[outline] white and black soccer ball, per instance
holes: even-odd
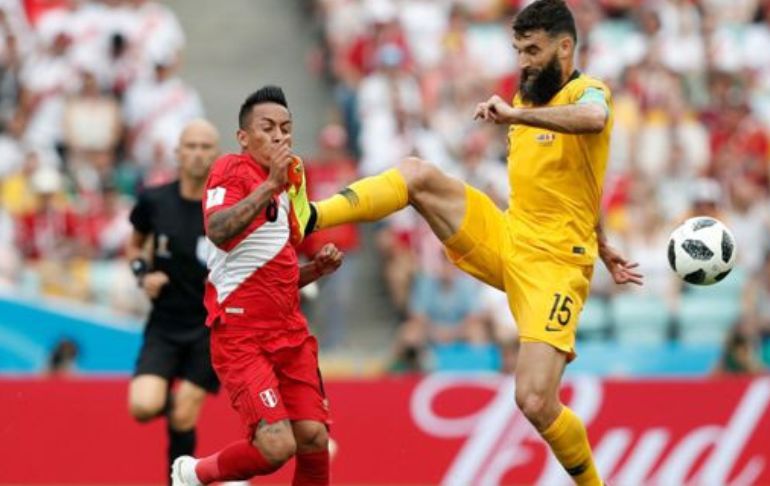
[[[672,232],[668,246],[668,259],[671,267],[682,279],[691,284],[702,285],[710,285],[720,281],[728,275],[734,266],[736,255],[736,247],[735,240],[729,229],[721,222],[711,217],[695,217],[687,220]]]

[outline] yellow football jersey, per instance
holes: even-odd
[[[606,168],[613,119],[611,93],[605,84],[584,74],[576,74],[552,99],[547,106],[575,104],[588,88],[598,88],[603,94],[609,111],[607,123],[601,132],[593,134],[568,134],[522,125],[511,125],[509,129],[509,145],[508,168],[511,191],[508,211],[514,238],[524,243],[551,253],[558,258],[582,265],[592,265],[597,255],[597,239],[595,229],[599,220],[601,195]],[[514,98],[513,107],[527,107],[518,95]]]

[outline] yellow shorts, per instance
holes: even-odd
[[[517,323],[520,340],[547,343],[568,354],[570,360],[575,357],[574,345],[578,320],[589,291],[593,267],[577,265],[559,260],[548,253],[516,240],[516,236],[511,229],[509,218],[498,208],[488,196],[466,184],[466,212],[460,231],[443,242],[448,256],[460,269],[486,283],[506,292],[510,309]]]

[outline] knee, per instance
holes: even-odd
[[[197,421],[200,405],[196,403],[182,402],[176,401],[168,419],[170,427],[178,431],[185,431],[193,429]]]
[[[422,193],[430,190],[433,185],[433,181],[442,176],[441,172],[436,166],[417,157],[408,157],[401,162],[398,167],[406,182],[410,197],[418,196]]]
[[[253,445],[259,449],[266,461],[275,466],[279,466],[283,464],[293,457],[297,451],[297,444],[294,438],[291,434],[281,434],[269,435],[265,434],[258,437],[254,440]]]
[[[329,436],[326,428],[322,423],[313,424],[313,427],[305,429],[302,433],[297,435],[296,439],[297,443],[297,451],[301,453],[308,453],[322,451],[328,449]]]
[[[134,419],[142,423],[147,422],[157,417],[161,414],[163,408],[162,404],[153,403],[151,402],[133,401],[129,403],[129,412]]]
[[[553,420],[554,410],[558,408],[558,399],[554,397],[542,390],[532,387],[523,386],[516,389],[516,402],[518,407],[524,415],[538,430],[542,430]]]

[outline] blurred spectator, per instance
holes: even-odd
[[[645,275],[645,285],[627,289],[630,291],[645,295],[651,295],[667,305],[671,310],[675,310],[677,306],[681,285],[672,272],[668,262],[666,250],[670,231],[666,226],[657,200],[649,194],[641,194],[642,200],[632,208],[629,218],[632,223],[628,228],[628,232],[625,236],[625,252],[631,260],[639,263],[641,273]]]
[[[183,30],[176,16],[170,8],[162,3],[148,0],[128,0],[124,2],[127,6],[128,24],[124,28],[131,45],[137,65],[149,68],[140,73],[141,77],[154,77],[153,67],[158,65],[158,53],[162,52],[171,57],[179,56],[186,42]]]
[[[19,44],[19,28],[14,28],[16,24],[9,19],[9,14],[6,10],[6,6],[0,4],[0,38],[3,40],[0,43],[0,120],[9,120],[15,111],[16,107],[13,102],[17,99],[20,88],[18,76],[21,66],[22,53],[20,52],[21,48]]]
[[[698,216],[707,216],[724,221],[729,225],[723,210],[723,191],[720,185],[716,180],[708,178],[700,178],[693,182],[690,189],[690,198],[691,202],[689,210],[681,219],[680,224],[685,219]]]
[[[387,288],[391,306],[399,317],[405,319],[413,274],[417,270],[416,265],[417,257],[412,247],[412,237],[418,218],[410,209],[393,215],[385,222],[377,226],[376,245],[380,257],[384,280]]]
[[[320,327],[319,334],[322,346],[328,349],[337,347],[345,343],[347,327],[347,316],[350,311],[355,275],[358,269],[356,252],[359,246],[359,230],[356,225],[350,224],[335,227],[312,234],[304,242],[300,251],[310,259],[328,242],[334,243],[339,250],[345,253],[345,264],[336,272],[319,283],[320,289],[312,322]],[[347,134],[341,125],[330,124],[322,129],[318,138],[319,153],[305,162],[308,193],[311,200],[320,200],[330,197],[351,182],[358,178],[355,162],[347,152]]]
[[[17,220],[17,245],[22,255],[28,262],[27,272],[37,272],[34,276],[29,274],[35,281],[34,286],[44,294],[83,299],[88,297],[88,263],[83,259],[84,247],[79,218],[62,194],[63,186],[62,176],[54,168],[42,167],[36,170],[31,178],[31,186],[35,194],[35,205],[33,209],[20,215]]]
[[[711,137],[712,160],[709,169],[709,174],[713,177],[729,182],[730,178],[746,176],[754,183],[768,189],[768,176],[770,160],[770,142],[767,131],[751,113],[747,105],[741,100],[735,100],[721,110],[721,116],[717,118]]]
[[[62,377],[74,374],[77,370],[76,363],[79,352],[79,348],[76,343],[72,340],[64,338],[57,342],[49,357],[48,363],[47,374],[51,377]]]
[[[402,47],[392,43],[381,46],[376,53],[376,69],[362,80],[358,93],[358,107],[361,123],[360,145],[362,153],[361,170],[365,176],[377,173],[393,165],[411,151],[410,138],[410,130],[420,124],[422,104],[420,88],[415,77],[406,70],[406,54]]]
[[[760,356],[762,361],[766,367],[770,367],[770,250],[764,256],[764,258],[761,270],[745,285],[743,307],[743,315],[749,325],[755,329],[760,341]]]
[[[12,289],[17,282],[19,277],[21,262],[20,256],[16,248],[16,239],[14,222],[12,217],[6,212],[0,203],[0,289]]]
[[[335,89],[335,96],[340,107],[344,122],[351,139],[350,146],[352,153],[359,155],[360,122],[358,105],[359,99],[357,93],[362,80],[376,69],[379,64],[378,51],[386,44],[398,47],[406,56],[407,45],[400,25],[397,20],[398,11],[392,0],[368,0],[364,2],[339,0],[325,1],[328,9],[327,14],[331,24],[327,30],[332,48],[332,69],[339,82]],[[362,25],[364,29],[352,31],[348,36],[331,34],[332,27],[339,27],[338,23],[350,23]]]
[[[736,255],[737,260],[736,264],[743,269],[750,275],[760,271],[764,256],[770,248],[770,208],[763,198],[763,189],[747,177],[743,176],[731,180],[729,194],[730,204],[727,211],[727,219],[730,228],[737,242],[742,242]]]
[[[657,7],[661,24],[660,35],[651,46],[648,54],[660,59],[665,66],[674,71],[681,74],[688,74],[703,70],[706,65],[706,48],[702,32],[702,20],[698,7],[694,2],[679,0],[662,0]]]
[[[395,345],[395,369],[400,369],[406,365],[416,364],[412,359],[418,356],[416,363],[423,363],[422,353],[429,344],[448,344],[458,342],[467,342],[471,344],[481,344],[490,340],[481,318],[479,303],[479,285],[470,277],[457,270],[448,259],[442,258],[441,267],[435,275],[421,274],[417,276],[409,302],[409,313],[407,321],[401,325]]]
[[[151,54],[154,69],[152,78],[136,82],[126,93],[123,109],[128,132],[127,137],[127,146],[135,161],[142,167],[150,171],[145,180],[150,185],[167,182],[174,176],[173,163],[174,165],[173,148],[180,132],[185,123],[195,118],[203,117],[203,107],[197,92],[176,75],[179,60],[176,53],[158,46]]]
[[[63,188],[62,176],[54,168],[40,167],[33,173],[30,181],[32,190],[36,193],[34,208],[21,214],[19,221],[18,245],[25,257],[34,260],[46,259],[59,260],[64,260],[75,256],[78,235],[78,221],[76,215],[67,202],[61,195]]]
[[[111,259],[122,256],[124,247],[130,236],[132,229],[128,218],[130,210],[129,206],[118,191],[116,185],[108,184],[101,188],[101,196],[92,207],[83,224],[91,256],[100,259]]]
[[[514,373],[519,351],[518,331],[515,322],[509,307],[506,293],[487,285],[482,285],[480,291],[479,299],[480,303],[480,316],[485,326],[491,334],[492,340],[499,346],[501,357],[501,373]]]
[[[496,204],[503,209],[507,207],[509,194],[510,193],[507,170],[504,164],[497,160],[490,157],[490,142],[486,131],[476,129],[464,136],[461,157],[461,166],[458,174],[461,179],[489,195]]]
[[[63,115],[67,96],[78,89],[78,77],[77,72],[68,55],[72,42],[72,37],[67,28],[67,16],[48,14],[41,21],[39,28],[42,48],[24,60],[20,74],[21,89],[20,100],[16,116],[24,125],[24,142],[41,150],[61,150],[64,141],[63,124]]]
[[[99,152],[115,150],[121,134],[121,128],[120,105],[114,97],[102,94],[93,71],[82,70],[80,74],[81,83],[80,92],[69,99],[66,106],[64,116],[64,139],[71,156],[76,157],[83,157],[86,152],[93,151]]]
[[[721,374],[756,374],[762,372],[763,368],[757,356],[755,342],[743,330],[741,325],[734,328],[729,335],[724,346],[724,350],[716,369],[716,373]]]
[[[39,153],[32,151],[28,151],[24,156],[22,164],[14,170],[12,170],[0,179],[0,201],[2,205],[9,214],[16,216],[20,214],[29,212],[34,209],[36,203],[35,198],[35,192],[31,185],[31,179],[33,175],[41,166]]]
[[[111,179],[114,171],[116,150],[122,133],[122,122],[120,116],[120,105],[114,97],[102,94],[93,73],[85,70],[81,72],[82,85],[80,92],[69,99],[65,109],[64,120],[65,143],[67,150],[67,167],[78,191],[84,194],[97,193],[101,184]]]

